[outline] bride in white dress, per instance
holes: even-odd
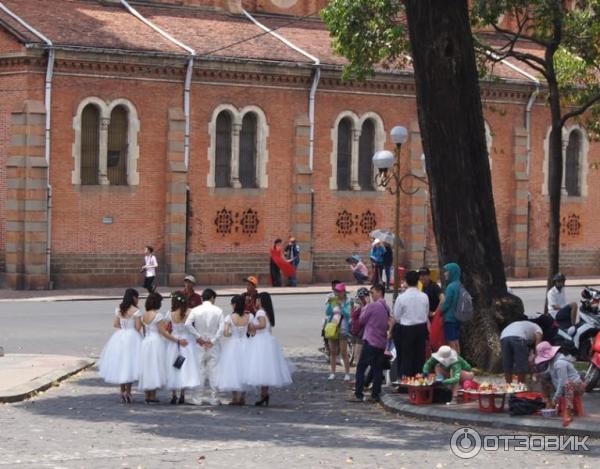
[[[271,330],[275,323],[274,312],[270,294],[264,292],[259,294],[256,304],[257,310],[250,326],[250,331],[255,333],[249,342],[248,353],[248,365],[246,369],[246,383],[250,386],[261,386],[261,399],[255,403],[256,406],[269,405],[269,387],[281,387],[292,383],[292,367],[285,357],[277,340],[272,334]]]
[[[99,373],[106,383],[120,385],[121,398],[124,403],[131,403],[132,399],[131,394],[132,383],[138,379],[142,337],[140,333],[142,326],[140,319],[141,315],[137,307],[139,295],[135,289],[127,289],[121,303],[115,312],[114,325],[117,329],[103,348],[100,356]]]
[[[246,357],[248,350],[248,339],[247,337],[248,329],[251,319],[251,315],[245,311],[245,299],[242,295],[237,295],[232,298],[231,302],[233,309],[232,315],[228,316],[225,322],[225,340],[218,365],[216,383],[217,388],[221,391],[232,391],[232,399],[229,405],[245,405],[245,371],[248,361]]]
[[[166,320],[171,322],[172,328],[171,335],[179,339],[185,339],[187,346],[182,347],[179,343],[171,341],[167,343],[166,356],[166,388],[172,391],[172,398],[170,402],[172,405],[185,403],[185,390],[199,386],[200,384],[199,366],[197,345],[195,339],[191,334],[185,322],[189,314],[188,305],[188,301],[182,292],[177,291],[171,294],[171,312],[167,313]],[[173,365],[179,356],[185,357],[181,367],[177,368]],[[179,399],[176,397],[179,389]]]
[[[137,387],[145,392],[145,401],[147,404],[159,402],[156,396],[157,389],[163,387],[166,383],[166,346],[165,339],[172,341],[184,347],[188,345],[187,339],[179,339],[171,334],[166,330],[166,326],[163,314],[159,313],[162,303],[162,297],[159,293],[155,292],[149,294],[145,303],[146,312],[142,315],[141,320],[145,330],[145,336],[142,342],[141,351],[140,370],[140,374]]]

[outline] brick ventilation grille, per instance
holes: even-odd
[[[354,214],[345,210],[339,212],[336,221],[337,233],[345,237],[354,234],[362,234],[367,235],[376,228],[377,224],[376,214],[368,210],[359,214]]]
[[[225,208],[217,211],[214,223],[216,229],[216,233],[224,237],[231,234],[240,232],[245,235],[250,236],[255,235],[258,231],[258,227],[260,223],[258,212],[251,209],[250,208],[242,212],[234,212]]]

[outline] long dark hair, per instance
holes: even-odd
[[[261,292],[258,297],[260,301],[261,307],[266,313],[272,328],[275,326],[275,321],[274,310],[272,301],[271,296],[268,292]]]
[[[173,312],[178,311],[180,320],[184,317],[186,312],[188,308],[188,302],[187,298],[186,298],[181,291],[176,291],[171,294],[171,311]]]
[[[132,288],[129,288],[125,291],[123,299],[119,306],[120,315],[124,317],[131,306],[135,304],[135,300],[139,298],[139,294],[138,291]]]
[[[231,299],[231,305],[233,305],[233,313],[238,314],[241,318],[244,314],[245,310],[245,300],[244,296],[240,295],[234,295]]]

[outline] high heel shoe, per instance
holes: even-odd
[[[177,397],[175,396],[174,395],[170,401],[170,405],[176,405],[177,403]]]
[[[184,395],[180,395],[178,402],[179,405],[185,404],[185,399]]]
[[[125,404],[126,402],[127,404],[126,393],[124,392],[122,392],[121,395],[122,402]]]
[[[255,406],[261,406],[264,404],[267,408],[269,405],[269,400],[270,396],[268,395],[265,396],[261,398],[263,399],[255,402]]]
[[[128,404],[132,404],[133,401],[132,396],[130,393],[126,393],[125,397],[127,405]]]

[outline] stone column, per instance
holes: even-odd
[[[352,190],[361,190],[359,182],[359,154],[361,130],[363,130],[359,128],[355,128],[352,130],[351,169],[351,186]]]
[[[513,148],[514,160],[513,171],[515,179],[515,197],[511,217],[511,225],[513,265],[513,275],[516,277],[528,277],[529,272],[528,265],[528,253],[529,249],[528,228],[529,207],[528,196],[529,177],[527,173],[527,140],[528,136],[527,131],[524,127],[515,128],[513,139]]]
[[[108,147],[108,130],[110,122],[110,118],[106,117],[101,117],[100,121],[99,144],[99,150],[98,183],[101,185],[109,185],[110,183],[107,176],[107,169]]]
[[[427,222],[426,204],[428,203],[428,198],[427,187],[423,184],[411,178],[407,181],[414,189],[419,188],[417,192],[410,196],[402,194],[401,196],[409,199],[409,213],[410,217],[408,221],[410,229],[406,246],[407,250],[409,268],[417,269],[425,262],[424,255],[426,246]],[[422,167],[422,161],[421,156],[423,153],[418,122],[415,120],[410,123],[408,149],[409,165],[408,169],[414,174],[420,176],[425,176]]]
[[[22,108],[11,114],[11,140],[7,168],[6,265],[6,283],[12,289],[46,289],[49,282],[46,262],[48,217],[47,207],[48,193],[48,169],[45,157],[45,107],[41,101],[25,101]]]
[[[241,188],[241,184],[239,180],[239,160],[240,140],[240,136],[242,124],[238,122],[234,122],[232,126],[232,139],[231,172],[231,187],[236,188]]]
[[[292,223],[291,232],[296,238],[300,247],[301,259],[298,272],[298,282],[312,282],[313,265],[312,240],[312,218],[313,214],[312,195],[313,186],[312,179],[312,172],[309,166],[310,136],[310,127],[308,116],[302,115],[295,118],[295,126],[293,170],[293,185],[291,219]]]
[[[182,285],[186,273],[187,211],[187,180],[188,172],[185,166],[184,153],[185,118],[183,110],[178,108],[171,108],[168,112],[168,146],[166,176],[166,198],[165,243],[164,247],[165,255],[165,263],[167,270],[167,284],[172,285]]]

